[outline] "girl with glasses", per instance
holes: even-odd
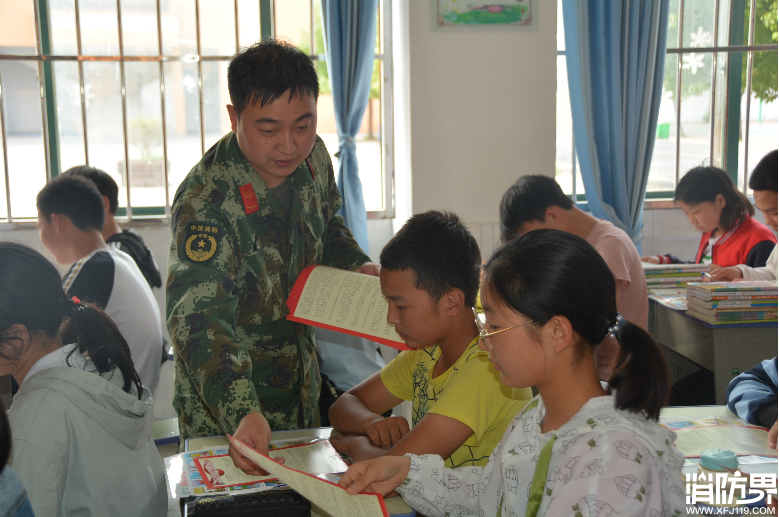
[[[482,343],[505,384],[512,387],[536,386],[539,393],[514,419],[486,466],[446,470],[440,457],[432,455],[381,458],[352,465],[340,482],[351,494],[366,489],[386,494],[395,489],[413,508],[427,516],[460,515],[550,515],[605,516],[613,514],[637,516],[676,515],[684,511],[684,495],[680,473],[684,457],[673,448],[674,434],[656,424],[669,392],[668,372],[661,350],[643,329],[623,319],[616,311],[615,279],[599,254],[586,240],[569,233],[553,230],[532,231],[498,248],[484,268],[481,295],[484,318],[477,317]],[[597,346],[609,333],[621,344],[617,367],[608,385],[599,382],[596,365]]]

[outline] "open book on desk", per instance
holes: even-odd
[[[659,422],[663,426],[675,432],[677,436],[674,444],[686,458],[699,457],[702,451],[708,449],[725,449],[733,451],[739,456],[744,455],[777,456],[777,451],[768,447],[768,429],[750,424],[742,419],[718,416],[698,417],[672,416],[661,416]]]
[[[295,283],[287,302],[290,312],[287,319],[317,327],[328,329],[357,336],[401,350],[409,349],[395,332],[394,327],[387,323],[388,304],[381,291],[379,277],[322,266],[308,266],[300,275]]]
[[[335,483],[289,467],[278,463],[269,457],[256,451],[242,442],[228,435],[231,443],[242,454],[301,495],[305,497],[315,505],[334,517],[390,517],[382,496],[375,493],[361,493],[353,495],[347,493],[345,488]]]

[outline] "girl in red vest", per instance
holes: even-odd
[[[718,167],[701,167],[692,168],[680,181],[675,191],[674,200],[686,215],[689,221],[702,235],[694,263],[714,264],[724,267],[746,264],[751,267],[763,267],[778,240],[767,227],[753,219],[754,208],[745,195],[739,192],[726,172]],[[643,261],[658,264],[681,263],[682,261],[672,255],[657,255],[642,258]]]

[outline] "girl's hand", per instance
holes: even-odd
[[[339,485],[344,486],[351,495],[366,490],[386,495],[391,492],[407,478],[411,461],[408,457],[384,456],[376,459],[356,463],[350,466],[348,470],[339,481]]]
[[[653,255],[654,256],[647,256],[641,257],[641,261],[653,264],[659,264],[660,262],[659,258],[658,257]]]
[[[712,281],[723,281],[727,282],[743,278],[742,277],[742,272],[739,268],[735,267],[721,267],[723,268],[713,269],[710,272],[710,276],[712,277]]]
[[[777,449],[777,422],[775,422],[769,431],[768,436],[768,446],[773,449]]]

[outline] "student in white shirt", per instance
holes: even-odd
[[[68,295],[97,305],[114,321],[130,347],[133,362],[144,386],[154,392],[158,382],[162,355],[163,340],[159,308],[148,284],[132,258],[124,252],[106,244],[101,233],[105,217],[102,197],[92,181],[73,175],[61,175],[47,184],[37,196],[38,227],[42,243],[52,252],[57,262],[61,264],[73,263],[63,280],[63,287]]]
[[[0,356],[0,375],[12,374],[20,386],[9,414],[13,440],[10,464],[27,490],[34,513],[40,516],[166,516],[167,496],[163,463],[152,438],[153,411],[150,391],[142,385],[133,365],[128,345],[114,323],[97,307],[66,296],[55,267],[39,253],[19,243],[0,242]]]

